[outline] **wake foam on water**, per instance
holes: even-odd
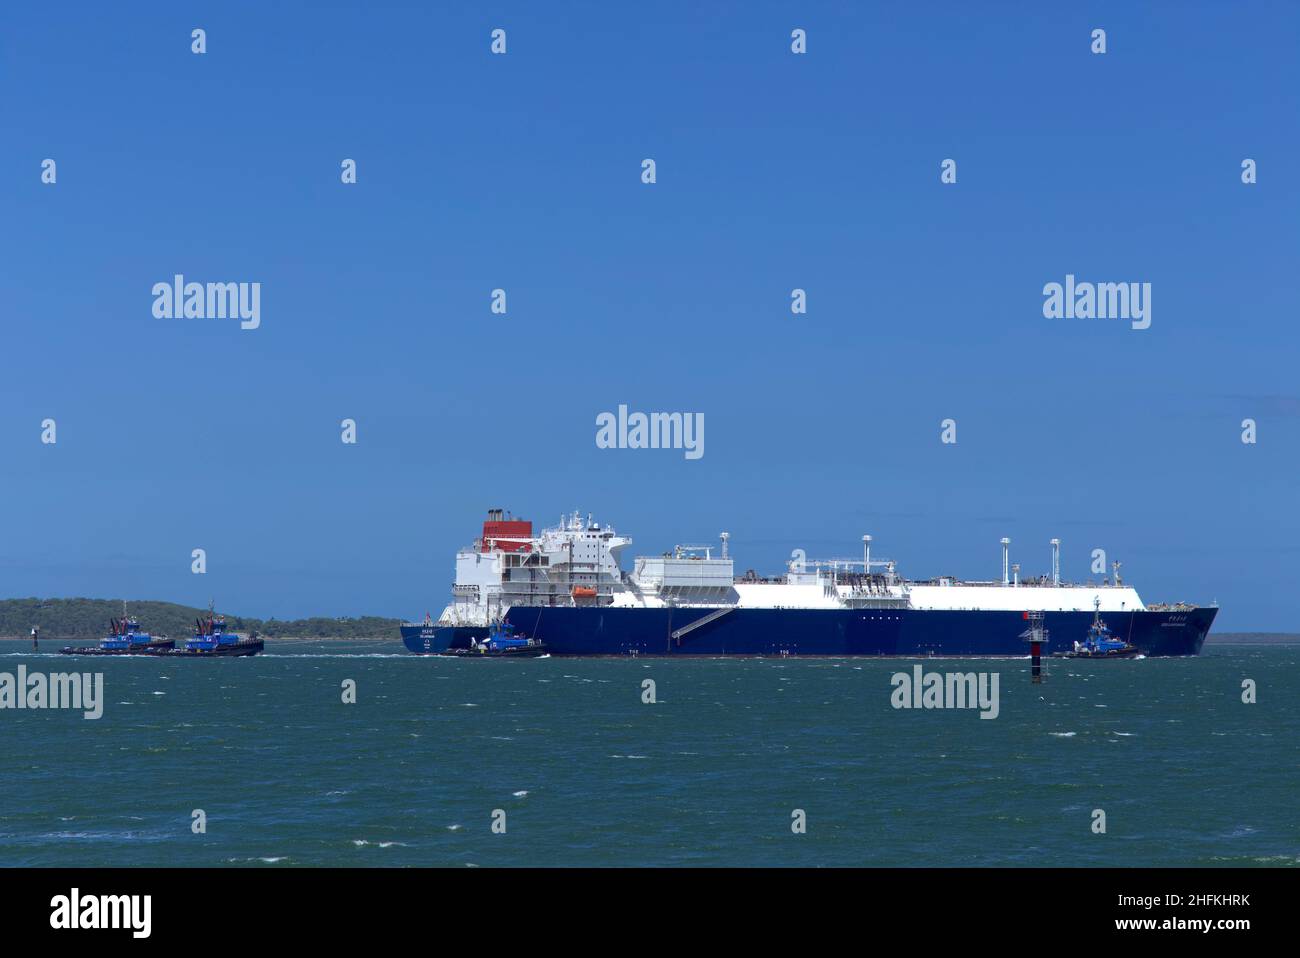
[[[171,833],[134,831],[129,830],[119,831],[106,830],[102,831],[59,831],[43,834],[38,838],[65,841],[150,842],[164,841],[171,837]]]
[[[1258,829],[1254,827],[1246,825],[1240,825],[1235,827],[1228,832],[1219,834],[1223,838],[1243,838],[1257,833]]]
[[[413,659],[438,658],[435,656],[416,656],[409,653],[338,653],[332,652],[310,653],[277,653],[265,651],[258,656],[247,657],[255,660],[278,659]]]

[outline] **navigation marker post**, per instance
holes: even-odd
[[[1041,656],[1042,646],[1047,642],[1048,632],[1044,627],[1044,613],[1040,611],[1024,611],[1023,616],[1030,626],[1021,634],[1021,638],[1030,643],[1032,684],[1041,684],[1042,680],[1041,665]]]

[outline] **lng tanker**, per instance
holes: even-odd
[[[1042,612],[1053,645],[1068,649],[1085,638],[1099,616],[1113,635],[1149,656],[1197,655],[1217,614],[1217,605],[1145,604],[1134,588],[1121,580],[1117,562],[1110,578],[1085,585],[1060,580],[1059,540],[1052,539],[1052,574],[1024,581],[1009,560],[1009,539],[1002,539],[1001,581],[965,581],[949,577],[913,581],[899,575],[894,560],[871,558],[871,536],[862,536],[863,559],[814,561],[795,549],[783,576],[762,578],[751,570],[737,577],[724,532],[718,549],[711,545],[682,545],[663,555],[635,557],[630,572],[622,568],[621,555],[633,540],[576,513],[534,536],[532,523],[491,509],[478,540],[458,552],[451,601],[438,619],[402,625],[403,644],[414,653],[446,653],[485,640],[492,625],[503,625],[557,655],[639,655],[1024,656],[1022,633],[1028,612]]]

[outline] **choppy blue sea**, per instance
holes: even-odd
[[[1031,685],[1028,660],[925,660],[926,671],[997,672],[1000,714],[984,721],[972,710],[902,710],[891,707],[891,674],[912,669],[911,660],[844,659],[562,659],[460,661],[407,655],[395,640],[358,642],[274,641],[256,658],[189,661],[32,655],[25,642],[0,642],[0,673],[78,671],[104,674],[104,713],[97,721],[74,711],[0,709],[0,865],[468,866],[816,865],[1296,865],[1300,858],[1300,646],[1211,646],[1198,658],[1051,664],[1044,684]],[[1242,703],[1243,679],[1257,683],[1257,703]],[[343,682],[356,682],[356,704],[343,704]],[[195,809],[204,810],[206,832],[192,831]],[[654,680],[655,703],[643,702],[645,679]],[[1093,832],[1096,809],[1105,814],[1105,833]],[[791,829],[798,809],[806,819],[805,834]]]

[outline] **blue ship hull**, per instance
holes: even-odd
[[[60,650],[61,654],[78,655],[157,655],[175,649],[175,641],[166,639],[154,639],[147,643],[103,643],[99,646],[87,647],[66,647]]]
[[[1028,644],[1019,637],[1027,625],[1020,611],[736,609],[674,640],[670,634],[709,614],[713,609],[621,609],[586,607],[520,607],[513,608],[505,615],[510,626],[520,634],[541,641],[553,655],[722,655],[937,656],[1027,656]],[[1147,656],[1198,655],[1218,610],[1208,607],[1183,610],[1108,613],[1103,616],[1112,633],[1137,647]],[[411,652],[434,653],[468,646],[472,638],[486,638],[487,629],[470,627],[403,626],[402,637]],[[1050,634],[1045,652],[1069,650],[1088,635],[1094,612],[1046,612],[1044,623]]]
[[[488,636],[489,631],[487,627],[452,627],[429,625],[402,625],[401,630],[403,642],[408,651],[419,654],[438,654],[457,649],[469,649],[472,640],[485,640]]]

